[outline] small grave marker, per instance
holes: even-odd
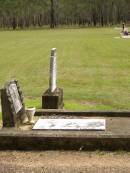
[[[21,92],[20,87],[18,81],[14,80],[6,83],[4,88],[2,89],[1,90],[1,97],[2,113],[3,123],[3,127],[14,127],[19,125],[21,119],[25,112],[25,109],[23,100],[22,91]]]

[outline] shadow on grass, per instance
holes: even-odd
[[[79,111],[79,110],[82,111],[97,110],[97,111],[101,110],[102,111],[110,111],[114,110],[113,111],[117,110],[117,108],[113,107],[112,106],[108,104],[109,105],[98,103],[89,102],[78,100],[80,101],[70,100],[64,100],[64,109],[68,110]],[[37,109],[41,109],[42,105],[41,107],[42,104],[40,99],[36,98],[37,99],[25,99],[25,103],[26,107],[36,107]]]

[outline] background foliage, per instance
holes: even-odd
[[[130,20],[130,1],[128,0],[0,0],[0,27],[3,28],[14,28],[12,29],[20,28],[20,29],[32,27],[39,27],[46,26],[55,27],[59,25],[76,25],[84,27],[85,26],[99,26],[119,24],[122,22],[129,22]]]

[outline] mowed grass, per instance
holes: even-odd
[[[0,86],[2,87],[5,82],[12,79],[19,79],[25,97],[26,105],[28,106],[33,105],[39,108],[41,107],[41,97],[44,91],[48,88],[49,74],[49,68],[50,52],[51,48],[56,47],[58,51],[58,72],[57,81],[58,87],[64,88],[64,101],[66,109],[79,110],[130,110],[130,39],[116,39],[113,37],[118,37],[120,31],[113,28],[95,29],[63,29],[49,30],[49,29],[25,31],[0,31]]]

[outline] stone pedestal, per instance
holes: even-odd
[[[15,126],[16,116],[14,119],[14,115],[11,110],[10,103],[7,96],[6,91],[5,89],[1,89],[1,101],[2,113],[3,127],[14,127]]]
[[[56,88],[54,92],[51,92],[49,88],[43,95],[42,98],[42,108],[45,109],[63,109],[63,104],[64,106],[63,101],[63,89],[59,88]]]

